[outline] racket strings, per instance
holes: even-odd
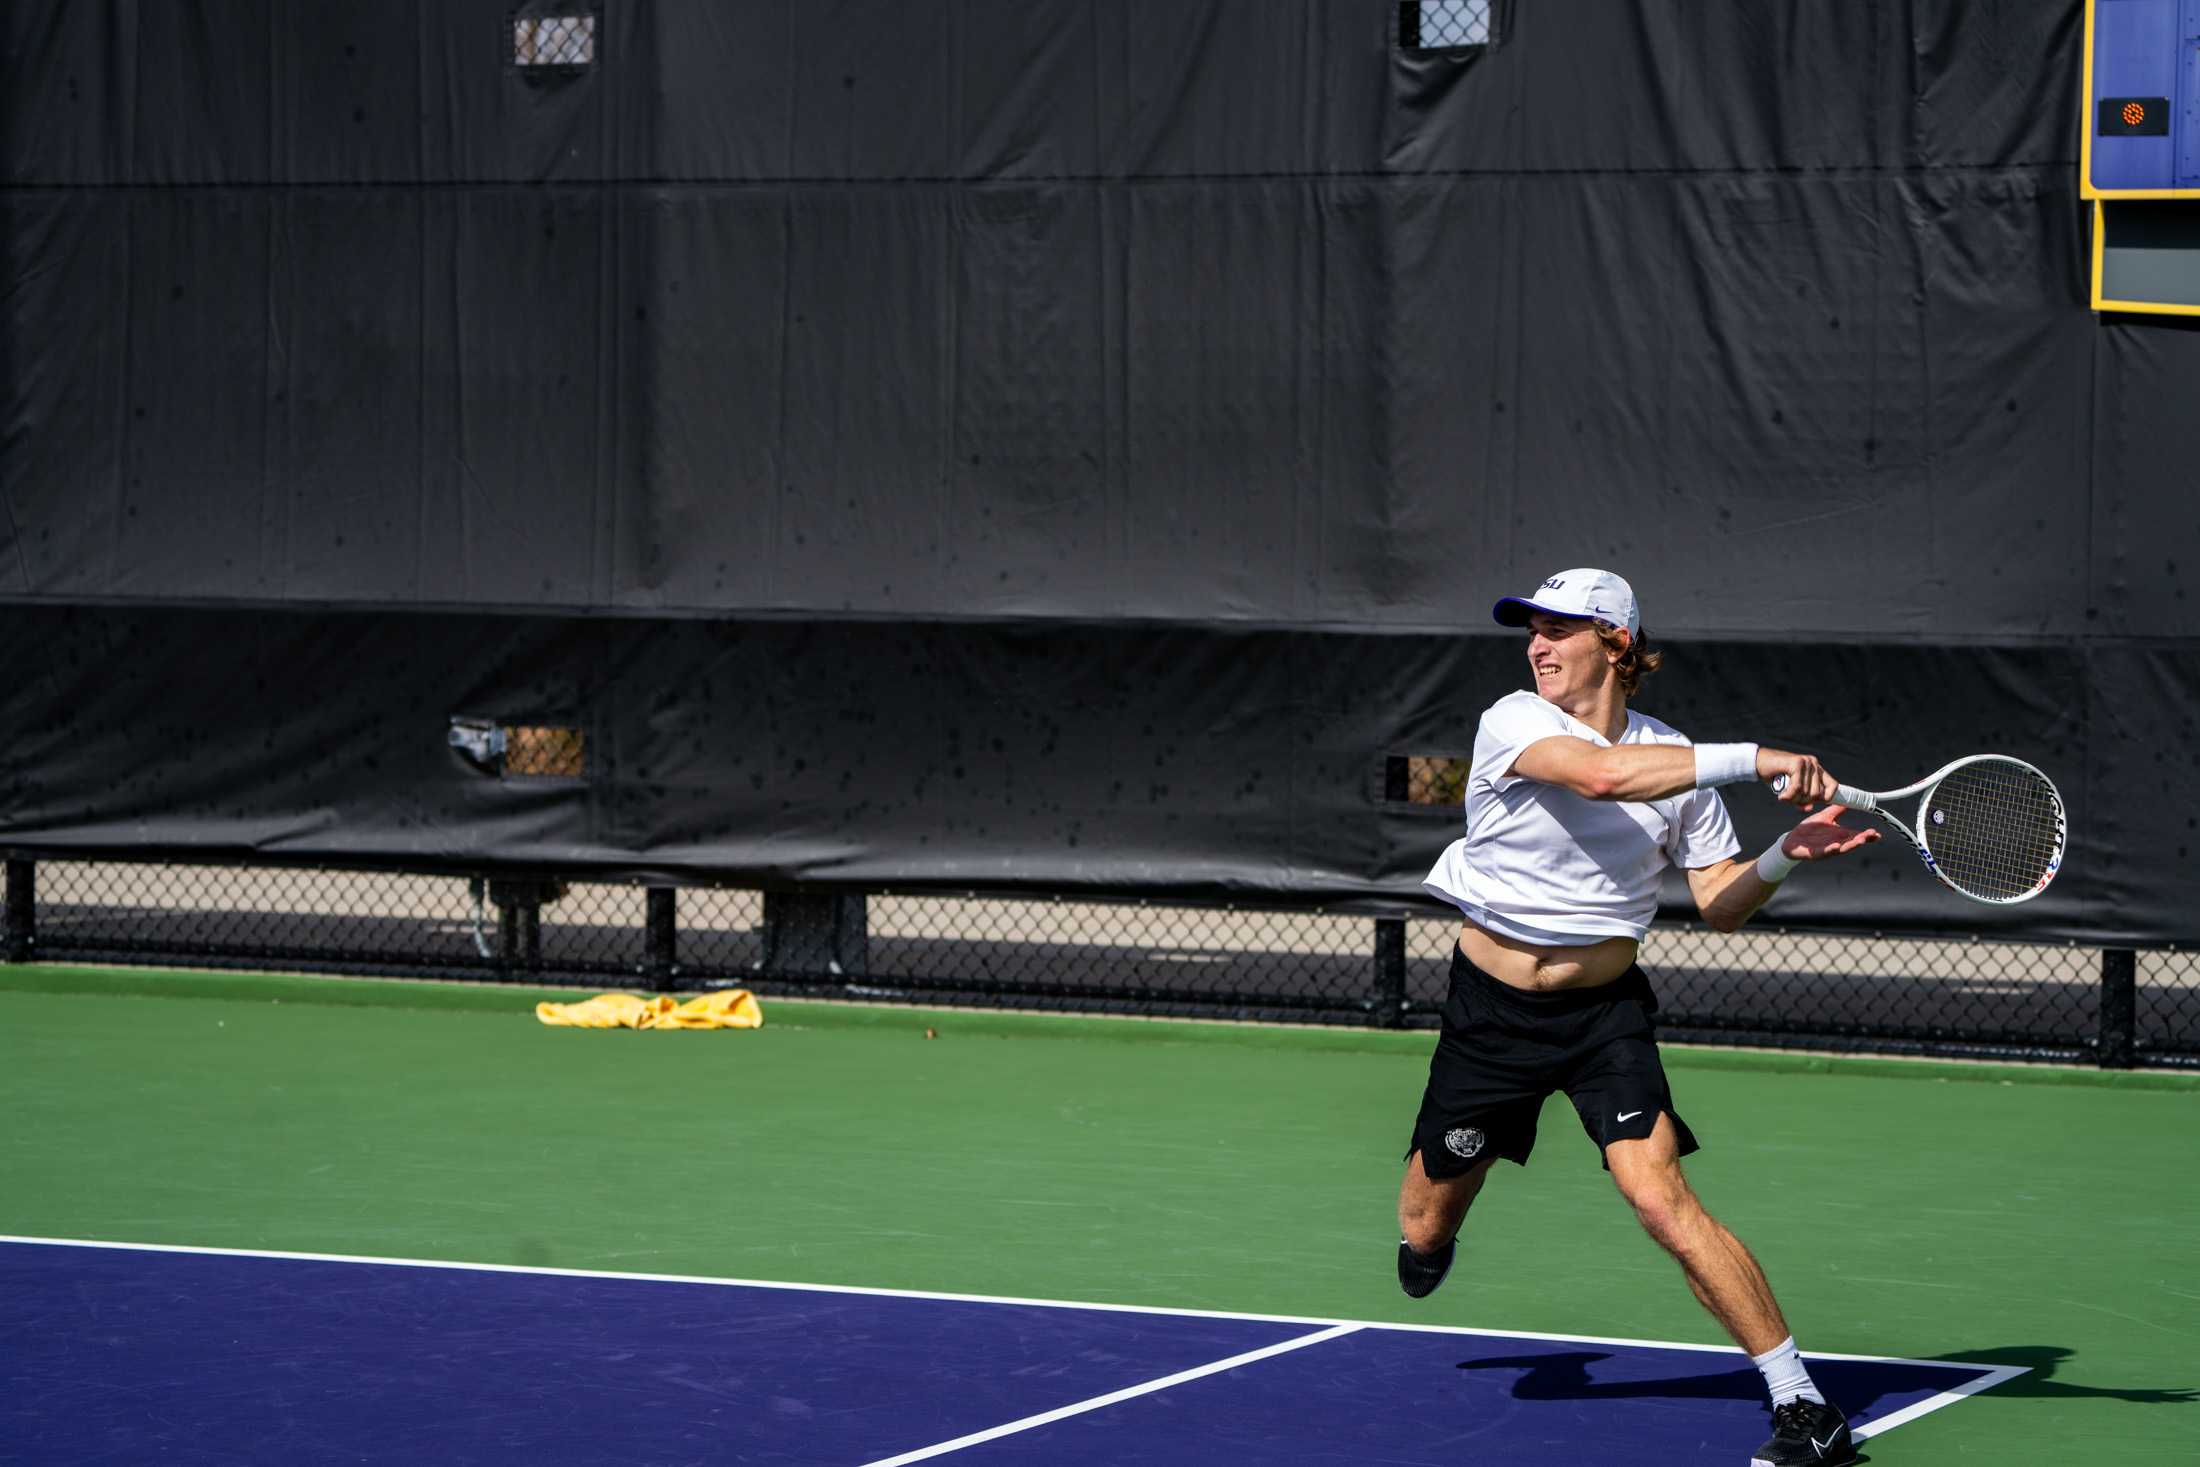
[[[1921,833],[1944,877],[1961,891],[1990,900],[2009,900],[2032,894],[2045,884],[2059,863],[2064,837],[2064,818],[2058,794],[2044,776],[2024,765],[1996,760],[1968,765],[1948,775],[1927,796],[1920,813]]]

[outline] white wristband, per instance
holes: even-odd
[[[1801,862],[1785,854],[1777,841],[1759,856],[1755,864],[1757,875],[1768,884],[1776,885],[1783,881]]]
[[[1757,780],[1756,764],[1759,747],[1756,743],[1727,743],[1723,744],[1697,744],[1693,746],[1695,761],[1695,787],[1701,789],[1726,784]]]

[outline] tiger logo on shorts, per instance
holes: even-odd
[[[1444,1137],[1444,1143],[1448,1151],[1463,1159],[1473,1159],[1483,1148],[1487,1139],[1482,1131],[1475,1128],[1460,1127],[1448,1130]]]

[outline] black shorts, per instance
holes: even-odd
[[[1646,976],[1637,965],[1608,985],[1532,993],[1503,984],[1472,964],[1455,948],[1439,1040],[1407,1154],[1419,1150],[1425,1174],[1436,1180],[1459,1175],[1492,1154],[1524,1166],[1535,1144],[1538,1114],[1547,1095],[1562,1089],[1571,1099],[1591,1140],[1601,1149],[1616,1140],[1647,1138],[1661,1113],[1672,1114],[1681,1156],[1699,1149],[1691,1130],[1675,1111],[1656,1046],[1653,1018],[1657,1005]]]

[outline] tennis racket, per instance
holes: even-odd
[[[1835,800],[1847,807],[1872,814],[1910,844],[1931,873],[1957,893],[1983,903],[2009,905],[2029,900],[2043,892],[2061,867],[2068,831],[2063,803],[2054,784],[2036,767],[2007,755],[1977,755],[1957,760],[1919,781],[1894,791],[1870,792],[1840,784]],[[1886,803],[1921,794],[1913,828],[1886,808]],[[1785,790],[1787,775],[1771,781],[1775,794]]]

